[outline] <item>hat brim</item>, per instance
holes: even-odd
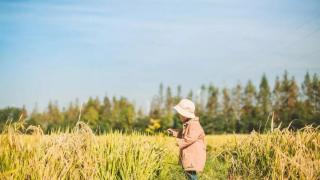
[[[182,108],[178,106],[174,106],[173,109],[175,110],[181,115],[188,118],[195,118],[195,114],[193,113],[188,112],[183,109]]]

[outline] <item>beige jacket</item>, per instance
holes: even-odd
[[[206,147],[204,139],[205,135],[204,131],[200,124],[199,119],[200,118],[196,117],[183,124],[183,130],[178,133],[176,139],[177,137],[177,143],[179,147],[180,150],[179,161],[182,165],[185,171],[203,171],[205,165],[206,157]]]

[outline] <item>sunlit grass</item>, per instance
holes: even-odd
[[[79,122],[71,132],[54,132],[49,135],[44,135],[39,127],[25,129],[22,122],[7,125],[0,138],[0,179],[143,179],[184,179],[183,171],[178,163],[178,155],[179,151],[174,138],[161,134],[151,136],[140,133],[125,134],[118,132],[114,132],[98,136],[94,135],[91,130],[85,123]],[[319,129],[308,127],[296,133],[288,130],[277,130],[264,134],[253,133],[249,135],[239,135],[235,134],[225,135],[206,135],[207,151],[207,160],[204,172],[199,174],[201,179],[280,179],[320,179],[320,136]]]

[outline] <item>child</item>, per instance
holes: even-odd
[[[191,180],[197,180],[197,172],[203,171],[206,159],[206,148],[204,140],[205,134],[199,122],[199,118],[195,116],[194,111],[195,113],[195,106],[193,102],[187,99],[183,99],[173,108],[178,112],[180,119],[183,123],[183,127],[182,131],[178,131],[173,129],[168,129],[169,134],[177,138],[177,144],[180,150],[179,161],[183,168],[188,179]]]

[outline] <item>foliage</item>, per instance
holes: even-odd
[[[198,93],[194,93],[191,89],[188,93],[187,97],[194,101],[196,105],[196,115],[199,116],[204,129],[207,134],[220,133],[249,133],[252,131],[264,132],[270,129],[270,120],[273,119],[274,126],[286,127],[291,124],[290,128],[295,130],[303,128],[306,125],[320,125],[320,79],[318,74],[311,75],[307,72],[300,87],[293,76],[291,78],[286,70],[282,77],[277,77],[272,88],[269,84],[267,77],[263,75],[259,84],[258,89],[250,79],[244,86],[239,83],[230,88],[226,87],[220,88],[211,84],[207,86],[202,85]],[[114,97],[110,98],[106,95],[101,101],[99,97],[94,98],[90,97],[87,102],[81,103],[77,100],[69,104],[69,106],[64,108],[60,108],[57,102],[49,102],[48,106],[43,112],[39,112],[36,107],[29,115],[24,108],[8,107],[0,110],[0,130],[2,130],[5,123],[11,119],[17,119],[21,114],[28,118],[27,123],[30,125],[40,125],[45,133],[58,130],[66,130],[75,125],[79,119],[87,123],[92,128],[95,133],[101,133],[116,130],[125,132],[140,131],[142,132],[149,131],[153,133],[162,132],[171,127],[176,128],[181,128],[181,123],[178,117],[173,111],[173,107],[182,97],[182,89],[179,85],[174,92],[170,86],[166,87],[161,83],[159,87],[159,93],[153,97],[150,106],[150,111],[145,113],[132,102],[124,97]],[[153,120],[158,120],[159,127],[155,128]]]

